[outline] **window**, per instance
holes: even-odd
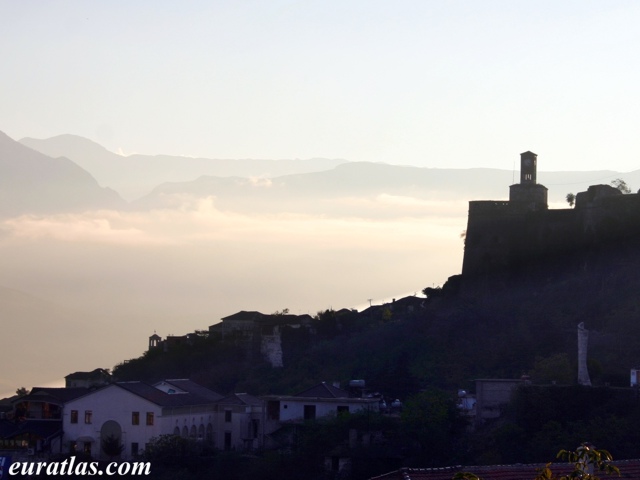
[[[147,412],[146,415],[146,425],[150,426],[154,425],[154,413],[152,412]]]
[[[70,415],[70,423],[73,424],[77,424],[78,422],[78,410],[71,410]]]
[[[337,413],[340,414],[344,414],[349,413],[349,406],[339,406],[341,405],[337,406]]]
[[[132,442],[131,445],[131,455],[133,456],[137,456],[139,451],[139,444],[136,442]]]
[[[91,455],[91,442],[84,442],[83,445],[83,453],[87,455]]]
[[[92,411],[90,410],[85,410],[84,415],[84,423],[87,424],[91,424],[92,422]]]
[[[304,405],[304,419],[307,420],[312,420],[316,418],[316,406],[314,405]]]
[[[231,432],[225,432],[224,435],[224,449],[228,451],[229,450],[231,450],[232,442]]]
[[[140,417],[139,412],[132,412],[132,425],[139,425],[140,419]]]
[[[232,411],[230,410],[225,410],[225,423],[226,421],[228,423],[232,421]]]

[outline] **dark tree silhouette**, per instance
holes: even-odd
[[[101,444],[103,452],[112,459],[120,455],[124,449],[124,445],[120,441],[120,439],[113,435],[110,435],[103,439]]]

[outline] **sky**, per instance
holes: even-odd
[[[636,58],[640,37],[640,3],[631,1],[406,0],[206,1],[0,1],[0,130],[14,139],[72,134],[89,138],[117,153],[169,154],[211,158],[301,159],[318,157],[445,168],[489,167],[512,170],[524,150],[537,152],[541,171],[612,169],[623,173],[639,169],[640,71]],[[339,198],[334,202],[365,202],[368,209],[387,212],[383,219],[281,213],[264,215],[219,210],[214,199],[179,198],[175,208],[144,213],[107,211],[17,217],[0,221],[0,303],[4,329],[0,339],[0,363],[12,366],[0,372],[0,396],[19,387],[58,383],[70,372],[106,368],[143,353],[151,333],[181,335],[204,328],[242,309],[270,313],[288,307],[292,313],[314,313],[323,309],[362,306],[439,285],[461,268],[468,197],[441,203],[437,216],[418,199],[380,195],[376,198]],[[31,354],[23,355],[27,337]]]
[[[335,158],[434,167],[467,168],[478,166],[511,169],[520,152],[531,150],[539,154],[542,170],[596,170],[605,167],[624,172],[638,169],[637,127],[640,114],[640,70],[635,59],[640,38],[640,4],[633,1],[548,1],[488,0],[484,1],[376,0],[167,1],[0,1],[0,51],[4,74],[0,76],[0,129],[13,138],[45,138],[67,132],[89,138],[116,152],[197,156],[212,158]]]

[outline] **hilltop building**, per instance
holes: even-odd
[[[90,388],[102,386],[109,384],[112,379],[110,374],[106,369],[98,368],[88,372],[75,372],[65,376],[65,386],[68,388]]]
[[[463,278],[480,277],[495,273],[508,274],[533,271],[540,264],[550,265],[548,261],[577,261],[581,268],[585,266],[586,258],[584,253],[595,245],[610,242],[638,242],[640,230],[640,196],[636,194],[625,194],[610,185],[595,185],[577,194],[574,208],[558,209],[549,209],[547,201],[547,187],[537,183],[537,154],[527,151],[520,155],[520,183],[509,186],[509,200],[470,201],[462,273]]]

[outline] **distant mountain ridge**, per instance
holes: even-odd
[[[268,159],[217,159],[199,158],[165,155],[149,155],[133,154],[125,157],[111,152],[95,142],[79,136],[66,134],[46,139],[22,138],[20,143],[51,157],[67,157],[92,173],[101,185],[111,187],[130,201],[147,194],[156,186],[169,181],[192,181],[203,175],[225,177],[235,176],[242,177],[273,177],[287,174],[312,172],[330,169],[345,162],[345,160],[316,158],[303,160],[297,159],[272,160]]]
[[[507,198],[513,173],[505,170],[481,168],[467,169],[441,169],[362,162],[347,162],[327,171],[280,176],[259,183],[235,176],[227,178],[204,176],[190,182],[170,182],[157,186],[151,193],[132,203],[133,209],[170,208],[176,195],[185,195],[199,198],[214,197],[217,208],[246,212],[291,212],[349,216],[404,215],[402,199],[416,203],[413,212],[439,216],[442,202],[456,201],[464,204],[471,199],[499,200]],[[640,185],[640,171],[623,174],[614,171],[603,170],[587,172],[540,172],[539,179],[549,187],[549,201],[566,205],[565,197],[567,193],[580,191],[595,183],[608,183],[615,178],[624,177],[629,185]],[[399,202],[393,212],[394,198]]]
[[[64,157],[52,158],[23,145],[0,132],[0,215],[17,215],[25,213],[52,213],[101,208],[121,209],[127,204],[114,190],[100,187],[91,174],[70,160]]]
[[[272,213],[285,212],[343,216],[386,217],[412,215],[441,215],[440,203],[452,201],[459,202],[456,215],[466,213],[463,204],[472,199],[500,200],[508,197],[508,185],[515,183],[514,172],[490,168],[448,169],[322,159],[298,160],[223,160],[169,156],[132,155],[125,157],[109,151],[93,141],[74,135],[62,135],[43,140],[24,138],[20,143],[58,160],[59,164],[71,165],[69,159],[92,174],[101,185],[111,187],[129,199],[133,209],[175,208],[181,197],[215,198],[216,208],[247,213]],[[600,183],[609,184],[614,178],[623,178],[633,190],[640,186],[640,170],[624,173],[607,170],[571,172],[539,172],[538,181],[549,189],[549,202],[564,205],[566,193],[586,190],[588,186]],[[54,189],[57,181],[55,176],[50,178],[46,188]],[[406,210],[401,209],[408,203],[414,204]],[[18,202],[28,203],[27,195]],[[125,207],[121,201],[115,208]],[[25,204],[24,211],[32,208]]]

